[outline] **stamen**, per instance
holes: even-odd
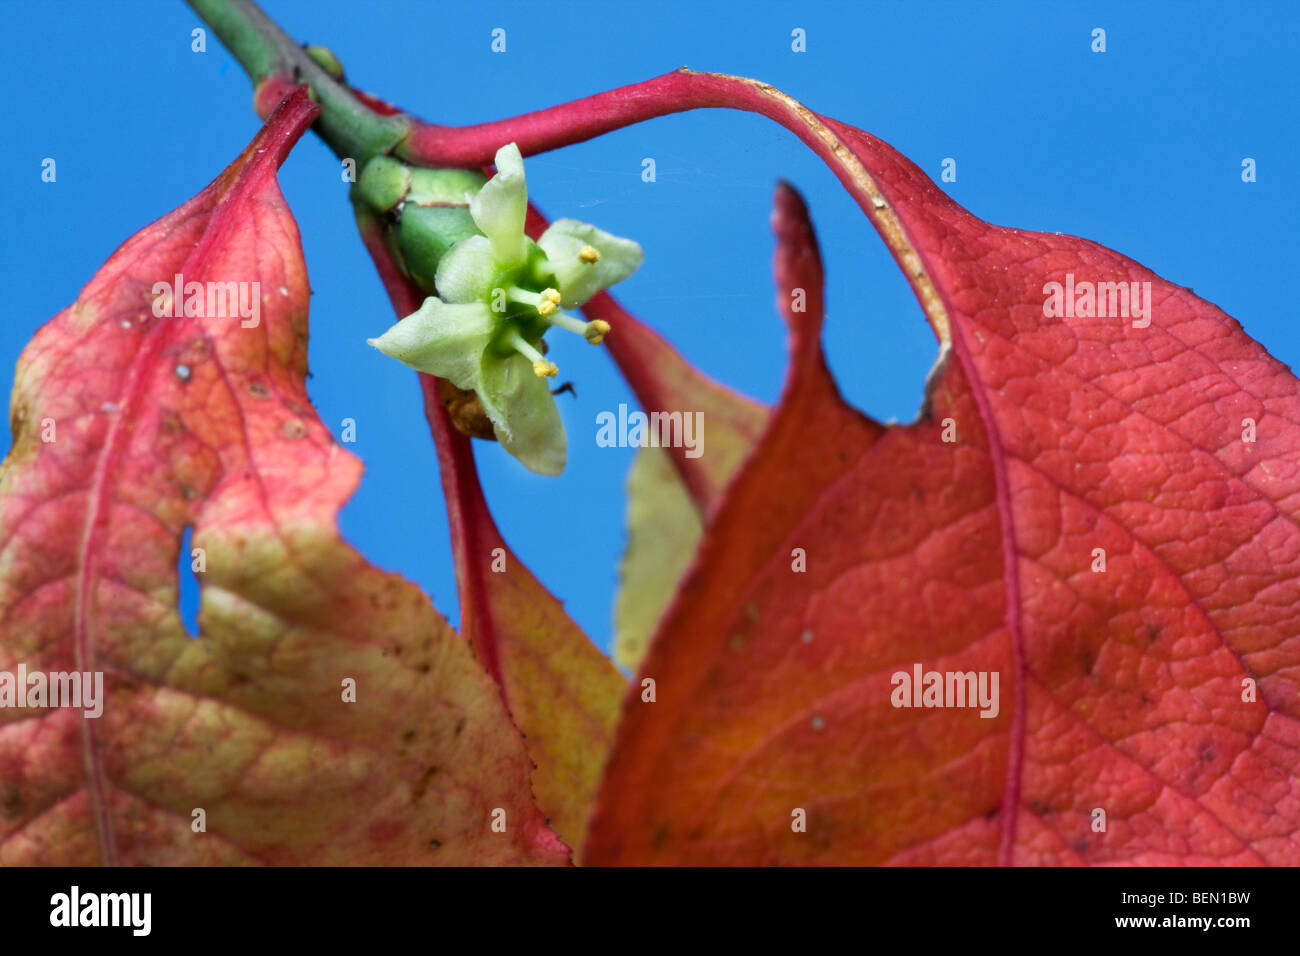
[[[557,309],[550,313],[541,313],[548,323],[556,327],[581,335],[587,335],[588,324],[569,315]]]
[[[543,296],[538,293],[527,290],[517,286],[512,285],[506,290],[508,299],[523,304],[538,308],[544,300]]]
[[[537,306],[540,315],[544,317],[548,317],[556,311],[562,299],[561,294],[555,288],[546,288],[540,294],[541,303]]]
[[[506,290],[508,299],[531,307],[544,317],[548,316],[555,312],[562,298],[559,292],[552,288],[548,288],[539,293],[512,285]]]
[[[510,336],[507,341],[516,351],[532,361],[534,373],[539,377],[555,377],[558,373],[558,367],[552,362],[545,359],[541,353],[524,339],[517,330],[512,329]]]
[[[588,322],[581,321],[557,309],[555,314],[541,313],[549,324],[583,336],[590,344],[599,345],[611,328],[607,321],[599,319]]]
[[[578,257],[580,261],[586,264],[593,264],[599,261],[600,257],[600,253],[593,247],[589,245],[585,245],[578,251]]]

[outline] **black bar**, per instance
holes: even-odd
[[[1038,941],[1045,945],[1130,939],[1136,943],[1185,943],[1196,937],[1223,945],[1289,938],[1299,873],[1284,869],[780,869],[585,870],[340,868],[336,869],[9,869],[0,869],[0,925],[10,946],[26,940],[135,943],[151,940],[219,945],[234,943],[332,945],[402,939],[500,945],[513,940],[551,948],[585,940],[601,949],[631,940],[607,931],[641,935],[646,942],[715,939],[733,944],[750,937],[768,945],[787,937],[812,949],[839,939],[866,946],[903,935],[929,950],[934,943],[991,944]],[[149,933],[137,936],[124,909],[118,927],[52,926],[60,893],[67,897],[69,914],[73,885],[82,907],[100,908],[100,894],[149,893]],[[1209,919],[1209,928],[1176,922]],[[1148,925],[1118,924],[1133,919],[1154,921]]]

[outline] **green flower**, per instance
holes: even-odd
[[[369,343],[405,364],[476,392],[502,446],[530,470],[550,476],[562,473],[566,458],[566,437],[548,381],[559,369],[543,355],[542,336],[553,326],[582,335],[590,344],[600,344],[610,325],[602,320],[584,322],[566,313],[638,269],[644,256],[639,245],[572,219],[556,220],[535,243],[524,234],[527,198],[522,156],[514,143],[501,147],[495,158],[497,172],[470,201],[469,211],[480,234],[457,240],[437,261],[435,284],[438,295],[426,299],[421,308]]]

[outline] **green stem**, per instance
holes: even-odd
[[[410,120],[403,115],[381,116],[371,110],[357,98],[347,86],[337,81],[326,72],[251,0],[186,0],[221,40],[246,71],[255,88],[270,77],[281,76],[309,84],[314,98],[322,105],[322,114],[313,127],[336,155],[355,159],[359,169],[374,155],[389,152],[408,135]]]

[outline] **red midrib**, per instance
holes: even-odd
[[[1025,746],[1026,714],[1026,665],[1023,637],[1018,555],[1006,464],[1000,435],[988,397],[975,373],[974,363],[967,349],[964,333],[953,319],[951,308],[949,315],[954,346],[985,428],[991,465],[995,481],[995,497],[1001,529],[1005,602],[1004,621],[1010,637],[1014,688],[1014,695],[1005,786],[1000,812],[1002,832],[998,856],[999,866],[1013,865]]]
[[[132,420],[146,390],[149,370],[166,342],[168,326],[159,320],[150,328],[145,341],[132,360],[123,391],[99,455],[87,502],[86,517],[77,564],[73,651],[76,670],[86,673],[95,671],[96,657],[92,591],[98,578],[99,550],[111,507],[109,497],[113,475],[120,460],[122,447],[119,438],[125,423]],[[80,725],[83,764],[102,864],[108,866],[118,865],[117,845],[108,804],[108,784],[94,724],[83,712]]]

